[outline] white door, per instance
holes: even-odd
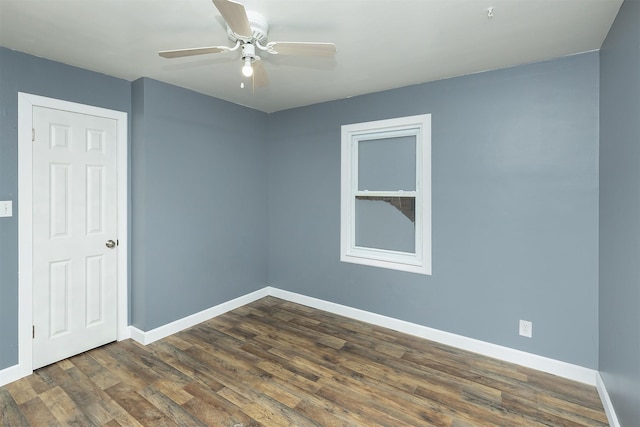
[[[34,329],[33,350],[33,370],[117,339],[117,165],[116,160],[117,120],[49,108],[33,106],[33,113],[33,318]]]

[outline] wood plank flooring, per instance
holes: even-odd
[[[38,370],[30,376],[0,388],[0,425],[4,427],[47,426],[154,426],[278,427],[283,426],[445,426],[456,427],[491,426],[606,426],[607,420],[595,388],[432,342],[271,297],[267,297],[147,346],[128,340],[98,348]]]

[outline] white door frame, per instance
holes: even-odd
[[[21,377],[32,374],[32,350],[33,300],[32,225],[33,215],[32,197],[33,151],[32,134],[34,106],[56,109],[114,119],[117,121],[117,197],[118,205],[117,220],[118,224],[117,233],[119,244],[117,252],[117,339],[121,340],[131,337],[128,325],[128,289],[127,285],[128,269],[128,229],[127,218],[128,204],[127,181],[128,122],[127,113],[19,92],[18,97],[18,205],[19,243],[18,254],[19,258],[18,329],[18,364]]]

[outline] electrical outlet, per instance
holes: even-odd
[[[0,217],[11,217],[12,215],[12,201],[0,201]]]
[[[519,323],[519,335],[531,338],[532,336],[532,321],[520,320]]]

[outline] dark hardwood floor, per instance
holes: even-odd
[[[0,425],[5,426],[222,426],[226,427],[321,426],[606,426],[607,420],[595,388],[529,369],[470,353],[404,334],[274,298],[267,297],[147,346],[129,340],[104,346],[38,370],[30,376],[0,388]]]

